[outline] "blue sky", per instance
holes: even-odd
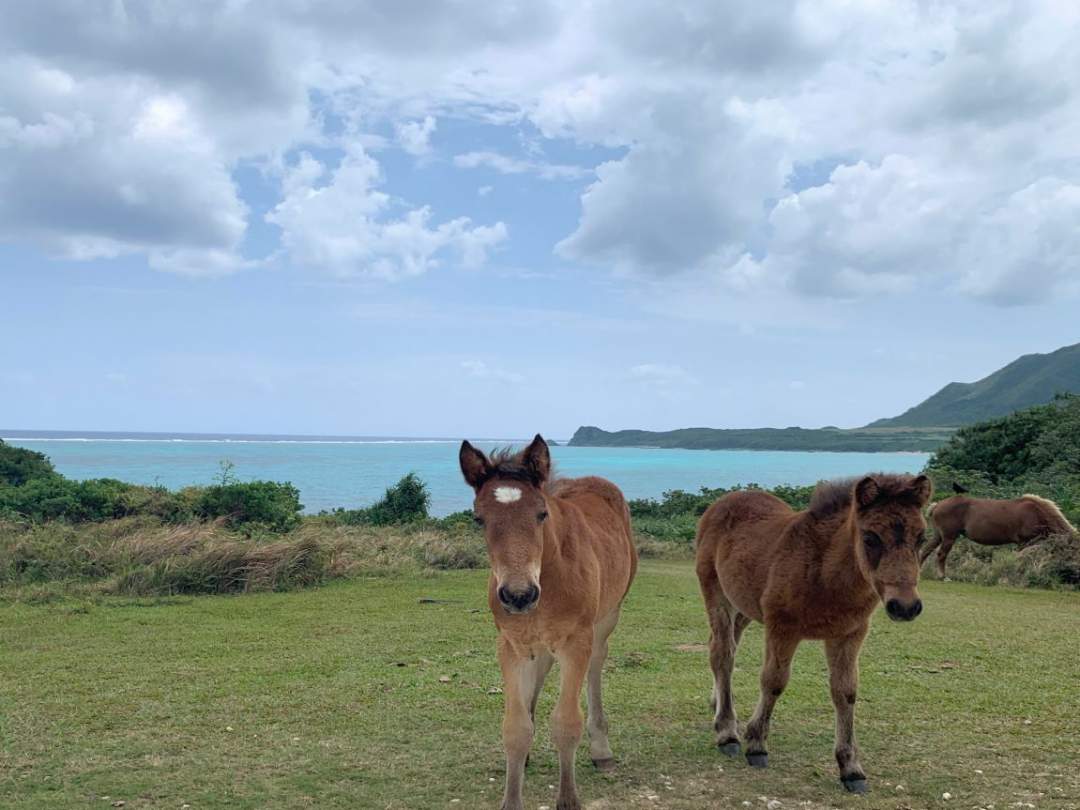
[[[558,4],[410,6],[281,0],[272,4],[24,4],[0,31],[0,428],[483,436],[568,435],[581,423],[606,427],[856,425],[900,412],[952,380],[975,380],[1021,354],[1076,342],[1080,244],[1080,91],[1076,86],[1080,13],[1068,3],[881,4],[870,11],[840,3]]]

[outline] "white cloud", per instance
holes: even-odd
[[[889,155],[876,167],[863,162],[834,169],[827,183],[786,196],[777,203],[768,216],[772,231],[765,266],[769,271],[790,276],[794,288],[814,294],[854,297],[882,292],[904,292],[926,275],[939,275],[949,266],[948,253],[962,214],[953,203],[963,195],[965,181],[940,169],[925,167],[902,155]]]
[[[1009,196],[1001,206],[977,220],[967,240],[958,250],[955,262],[962,272],[958,285],[962,291],[1001,304],[1025,304],[1046,300],[1058,292],[1076,294],[1080,287],[1080,186],[1055,178],[1044,178]]]
[[[440,258],[448,252],[457,253],[463,265],[476,267],[484,262],[489,252],[507,238],[507,228],[501,221],[489,226],[475,226],[466,218],[456,218],[432,227],[429,207],[414,208],[395,218],[391,215],[392,203],[390,196],[379,189],[380,173],[378,164],[359,146],[352,146],[336,169],[331,170],[305,152],[297,164],[286,171],[283,181],[284,198],[267,216],[268,221],[282,228],[282,246],[295,264],[327,270],[339,276],[359,275],[389,280],[419,275],[438,265]]]
[[[26,95],[10,72],[0,69],[0,91],[7,101],[0,114],[0,240],[35,242],[53,254],[76,259],[106,258],[144,252],[157,267],[168,268],[176,251],[230,253],[237,267],[243,263],[236,254],[246,226],[247,206],[241,201],[225,161],[196,112],[176,96],[156,93],[136,80],[119,87],[114,82],[80,79],[29,60],[7,61],[34,93]]]
[[[447,250],[475,263],[507,235],[503,226],[478,227],[458,217],[436,225],[422,201],[399,213],[354,150],[383,143],[389,131],[407,154],[428,157],[437,120],[530,127],[520,154],[478,150],[457,155],[455,165],[553,180],[594,177],[582,196],[579,224],[556,245],[562,258],[647,278],[701,277],[716,294],[787,284],[795,295],[854,297],[928,289],[1005,304],[1074,292],[1077,246],[1067,226],[1080,176],[1074,153],[1080,138],[1080,6],[1059,1],[856,4],[841,0],[783,0],[766,4],[680,0],[670,4],[560,1],[512,4],[495,13],[479,6],[416,7],[291,0],[265,8],[237,2],[193,9],[184,2],[75,4],[45,1],[12,5],[0,35],[0,239],[35,243],[54,253],[83,258],[141,253],[160,269],[221,273],[250,265],[239,256],[250,216],[233,177],[240,164],[281,169],[303,148],[346,151],[342,166],[305,183],[293,167],[271,217],[284,228],[286,256],[339,271],[396,278],[425,271]],[[593,171],[539,159],[534,132],[622,150]],[[831,173],[790,184],[793,168],[836,167]],[[1019,282],[1023,267],[1039,278],[1036,290]]]
[[[472,168],[485,167],[490,168],[502,174],[520,174],[531,173],[548,180],[565,179],[577,179],[588,175],[590,171],[579,166],[556,164],[536,160],[515,158],[491,151],[473,151],[454,156],[454,164],[460,168]]]
[[[436,119],[430,115],[426,115],[422,120],[398,122],[395,126],[397,139],[402,148],[408,153],[415,156],[423,156],[429,154],[432,150],[430,139],[437,126]]]

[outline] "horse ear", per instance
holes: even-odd
[[[933,485],[931,479],[925,475],[919,475],[912,481],[911,490],[919,500],[920,506],[925,506],[931,499],[933,492]]]
[[[550,474],[550,454],[548,444],[540,434],[536,434],[533,440],[523,453],[523,463],[529,471],[537,485],[543,484],[548,478]]]
[[[484,453],[474,447],[466,440],[462,442],[459,453],[459,463],[465,481],[476,490],[480,488],[490,475],[492,469],[490,463]]]
[[[963,494],[969,492],[966,488],[954,481],[952,484],[952,488],[955,494]]]
[[[869,508],[878,498],[880,494],[880,487],[876,479],[872,476],[867,476],[858,481],[854,489],[856,505],[861,509]]]

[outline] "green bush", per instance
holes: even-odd
[[[629,504],[634,529],[641,534],[661,539],[692,543],[695,536],[698,519],[710,505],[725,494],[740,489],[763,489],[755,484],[750,484],[745,487],[737,486],[731,489],[702,487],[696,494],[681,490],[671,490],[664,492],[660,499],[632,499]],[[807,508],[815,485],[803,486],[781,485],[767,491],[784,501],[794,509],[799,510]]]
[[[50,461],[44,454],[26,449],[11,446],[0,440],[0,486],[20,486],[32,480],[51,478],[57,475]]]
[[[1051,403],[1022,410],[1005,417],[990,420],[962,428],[934,454],[927,466],[931,471],[938,468],[978,472],[984,474],[991,484],[1033,478],[1045,480],[1061,477],[1080,476],[1080,396],[1067,394],[1058,397]]]
[[[303,507],[299,500],[299,492],[292,484],[266,481],[237,482],[230,479],[227,483],[216,484],[203,488],[191,488],[184,491],[193,501],[193,512],[196,517],[203,520],[222,519],[228,527],[262,528],[275,532],[284,532],[296,527],[300,521],[300,513]]]
[[[664,492],[659,500],[650,498],[630,500],[628,504],[632,518],[668,518],[687,515],[700,516],[716,500],[728,492],[726,489],[701,487],[698,493],[692,493],[682,490],[669,490]]]
[[[475,515],[471,509],[466,509],[461,511],[455,512],[438,519],[433,520],[435,524],[442,528],[472,530],[476,528],[475,519]]]
[[[0,486],[0,513],[37,522],[60,520],[72,523],[94,522],[114,519],[137,514],[151,515],[173,523],[191,519],[192,513],[182,497],[161,487],[149,487],[122,482],[114,479],[96,479],[74,481],[55,474],[49,477],[33,478],[19,487]]]
[[[393,486],[387,488],[382,499],[368,507],[354,510],[338,509],[323,514],[331,517],[337,522],[344,525],[363,525],[384,526],[427,520],[430,496],[425,483],[415,473],[409,472]]]

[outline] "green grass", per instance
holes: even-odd
[[[155,599],[65,598],[44,604],[0,603],[0,808],[106,808],[121,800],[127,808],[497,808],[502,779],[499,680],[482,570],[357,578],[303,591]],[[741,808],[777,797],[784,807],[900,808],[951,807],[1080,807],[1080,692],[1077,682],[1080,594],[988,588],[957,583],[925,583],[926,614],[912,625],[892,625],[879,614],[863,655],[857,726],[873,793],[849,798],[839,788],[832,758],[832,714],[820,644],[806,643],[796,657],[791,685],[777,707],[770,743],[771,769],[763,773],[723,757],[712,747],[705,621],[691,564],[646,560],[615,635],[605,686],[618,770],[609,776],[578,768],[585,807]],[[547,734],[554,682],[545,691],[536,746],[526,780],[527,807],[552,806],[557,764]],[[754,706],[762,633],[757,626],[748,629],[735,676],[736,701],[743,721]]]

